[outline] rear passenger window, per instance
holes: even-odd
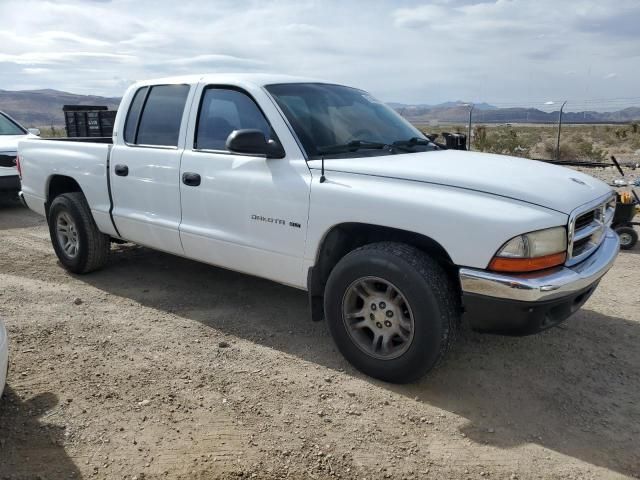
[[[130,105],[125,124],[124,137],[125,142],[130,143],[135,143],[135,136],[137,127],[145,97],[148,89],[148,87],[145,87],[138,89],[133,98]]]
[[[183,113],[190,87],[186,85],[160,85],[151,87],[141,114],[134,143],[141,145],[168,146],[177,146]],[[134,106],[132,101],[132,110]]]
[[[245,129],[257,129],[263,132],[267,139],[275,139],[275,135],[263,114],[251,97],[241,91],[221,88],[207,88],[204,93],[200,109],[194,148],[212,150],[226,150],[226,139],[234,130]]]

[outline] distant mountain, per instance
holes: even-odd
[[[474,123],[554,123],[558,121],[559,111],[545,112],[538,109],[514,107],[510,108],[500,108],[487,104],[474,104],[473,119]],[[433,121],[444,122],[458,122],[467,123],[469,116],[469,108],[465,102],[448,102],[438,105],[425,105],[389,104],[411,122],[418,123],[428,123]],[[622,110],[611,112],[584,111],[578,112],[563,112],[563,122],[570,123],[612,123],[636,121],[640,120],[640,107],[630,107]]]
[[[426,104],[409,104],[393,102],[386,103],[391,107],[398,110],[405,109],[416,109],[420,110],[443,109],[461,107],[467,108],[470,102],[459,101],[450,101],[434,105]],[[497,109],[497,107],[487,103],[478,103],[473,105],[475,110],[488,110]]]
[[[90,95],[80,95],[49,89],[37,90],[13,91],[0,90],[0,110],[4,111],[28,127],[47,127],[53,125],[57,127],[64,126],[63,105],[103,105],[111,109],[117,109],[120,99],[113,97],[106,97]],[[452,101],[434,105],[420,104],[388,103],[410,121],[416,123],[428,123],[432,121],[464,123],[468,121],[468,103],[463,101]],[[474,123],[555,123],[558,119],[558,111],[546,112],[532,108],[501,108],[485,103],[474,103],[473,119]],[[563,118],[565,123],[607,123],[640,121],[640,107],[630,107],[619,111],[609,112],[584,111],[580,112],[565,112]]]
[[[89,95],[80,95],[49,89],[37,90],[11,91],[0,90],[0,110],[5,112],[27,127],[45,127],[53,125],[58,126],[64,126],[63,105],[103,105],[111,109],[117,109],[120,99],[118,98]]]

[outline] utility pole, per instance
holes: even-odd
[[[561,130],[563,113],[563,109],[568,101],[565,100],[562,105],[559,112],[559,119],[557,137],[556,156],[556,160],[560,160],[560,142]]]

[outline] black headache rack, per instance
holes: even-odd
[[[97,139],[112,138],[114,124],[117,111],[113,110],[108,110],[108,107],[104,106],[76,105],[64,105],[63,110],[65,118],[65,124],[68,140],[76,138],[80,141],[87,139],[94,139],[91,141],[101,141]]]
[[[467,150],[467,135],[460,133],[456,133],[442,132],[442,136],[444,140],[444,143],[435,141],[440,136],[437,134],[426,134],[426,137],[430,140],[436,145],[442,149],[463,150]]]

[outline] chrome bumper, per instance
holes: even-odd
[[[569,267],[561,267],[543,275],[537,274],[508,275],[482,270],[466,268],[461,268],[459,274],[462,291],[466,294],[472,294],[509,300],[532,302],[546,301],[564,297],[580,291],[597,282],[612,266],[618,253],[620,244],[617,234],[607,227],[605,238],[599,248],[590,256],[580,263]]]

